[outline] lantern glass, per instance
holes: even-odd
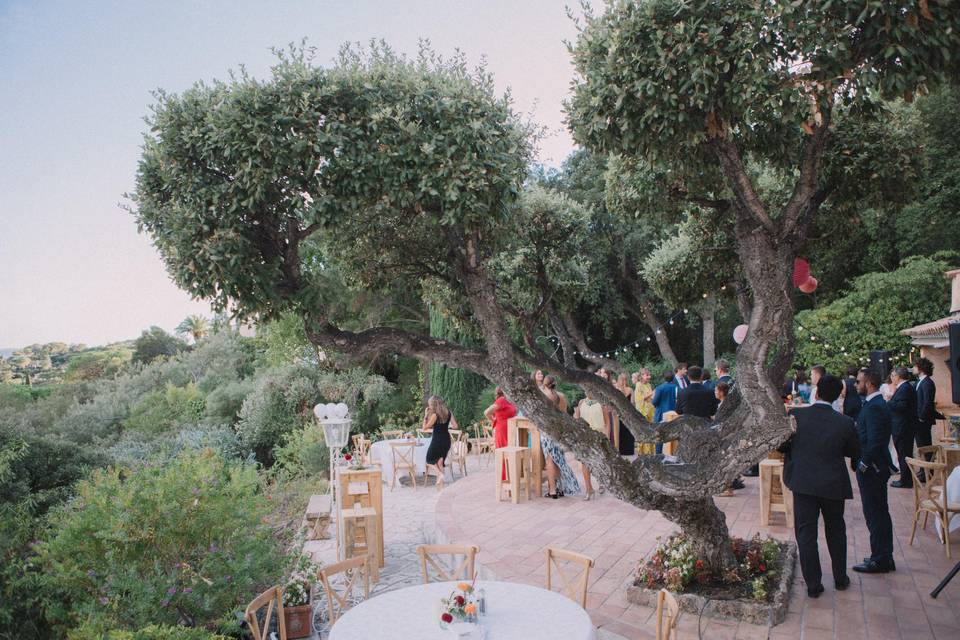
[[[326,442],[328,447],[338,449],[346,446],[348,441],[351,423],[351,419],[342,419],[338,420],[325,420],[321,422]]]

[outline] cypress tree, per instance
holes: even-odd
[[[488,383],[485,378],[466,370],[432,363],[429,367],[430,393],[442,397],[462,428],[477,419],[477,399]],[[466,345],[475,344],[475,341],[459,329],[434,306],[429,306],[430,336]]]

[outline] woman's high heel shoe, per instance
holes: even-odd
[[[595,491],[591,491],[587,493],[583,499],[585,501],[589,501],[592,499],[596,492]]]

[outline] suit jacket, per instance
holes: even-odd
[[[860,447],[860,458],[864,463],[882,476],[888,477],[893,467],[893,463],[890,457],[888,444],[891,436],[891,416],[889,408],[882,396],[878,394],[871,400],[865,403],[861,409],[856,422]]]
[[[916,389],[917,399],[917,408],[919,424],[923,426],[931,426],[935,423],[938,412],[935,405],[936,387],[931,377],[928,376],[919,381]]]
[[[856,420],[862,406],[863,400],[859,395],[856,389],[855,379],[848,377],[843,380],[845,387],[845,395],[843,403],[843,414]]]
[[[729,375],[725,375],[719,377],[716,381],[718,385],[720,382],[724,382],[732,386],[734,383],[733,378]]]
[[[896,437],[902,434],[906,437],[911,437],[915,432],[918,419],[917,396],[916,392],[908,382],[903,382],[897,388],[887,404],[891,413],[891,432]]]
[[[718,402],[712,390],[706,388],[702,383],[692,382],[687,388],[681,389],[678,393],[676,411],[680,414],[689,415],[693,415],[705,418],[710,418],[716,413]]]
[[[835,500],[853,498],[851,483],[844,458],[859,459],[860,451],[856,426],[852,419],[833,410],[831,406],[823,404],[815,404],[807,407],[793,409],[789,412],[797,420],[797,429],[790,439],[778,449],[785,454],[784,482],[793,492]]]
[[[687,376],[677,376],[674,383],[678,389],[685,388],[691,384]]]
[[[675,410],[677,391],[676,385],[671,382],[663,382],[655,388],[651,402],[655,408],[655,412],[654,421],[660,422],[664,413]]]

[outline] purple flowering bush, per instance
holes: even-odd
[[[152,623],[217,628],[221,620],[257,594],[262,586],[276,581],[283,567],[281,546],[267,523],[271,505],[263,494],[261,481],[253,465],[225,459],[211,450],[184,453],[161,466],[148,464],[135,468],[108,468],[77,484],[76,497],[50,519],[55,524],[49,540],[41,545],[41,558],[51,579],[67,587],[72,598],[62,624],[71,628],[81,621],[106,629],[139,629]]]

